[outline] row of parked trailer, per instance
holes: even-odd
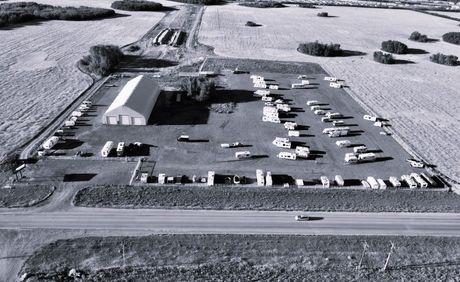
[[[53,135],[44,141],[41,147],[46,151],[40,151],[39,152],[40,157],[41,156],[47,151],[45,150],[51,150],[61,139],[60,135],[63,135],[65,127],[66,128],[73,127],[78,119],[79,118],[85,115],[87,111],[91,108],[93,102],[86,100],[84,101],[83,101],[81,105],[79,105],[78,109],[72,112],[68,120],[65,121],[62,127],[57,130],[56,131]]]
[[[393,188],[397,188],[402,187],[402,183],[405,183],[410,189],[421,188],[436,187],[437,183],[433,178],[425,173],[418,174],[416,173],[412,173],[409,175],[402,175],[399,180],[396,176],[389,176],[389,182]],[[381,179],[377,179],[371,176],[370,176],[365,179],[367,180],[362,180],[361,182],[364,188],[379,189],[385,189],[388,187],[386,182]]]
[[[156,45],[161,45],[166,44],[177,47],[177,46],[181,45],[185,37],[185,32],[182,31],[177,29],[165,28],[167,29],[164,29],[154,38],[153,43]]]

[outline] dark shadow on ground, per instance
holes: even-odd
[[[408,48],[407,53],[408,54],[418,55],[423,54],[427,54],[430,53],[422,49],[414,48]]]
[[[291,185],[295,183],[293,177],[286,174],[272,174],[273,185],[282,185],[286,183],[290,184]]]
[[[415,64],[415,62],[408,60],[395,59],[393,64]]]
[[[168,60],[162,59],[150,58],[142,56],[130,55],[125,55],[121,63],[120,62],[120,67],[121,69],[126,68],[164,68],[168,67],[177,66],[179,62]]]
[[[341,54],[334,56],[337,57],[346,57],[359,56],[363,56],[367,55],[367,53],[359,51],[347,50],[343,50],[342,49]]]
[[[64,139],[63,142],[60,142],[54,146],[53,147],[52,149],[55,150],[63,150],[74,149],[82,145],[85,142],[75,139]]]
[[[77,182],[88,181],[95,177],[98,174],[90,173],[76,173],[74,174],[65,174],[64,177],[63,182]]]

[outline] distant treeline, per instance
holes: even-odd
[[[185,3],[190,4],[207,5],[217,5],[222,4],[226,1],[220,0],[172,0],[170,1]]]
[[[161,11],[165,9],[162,4],[154,2],[142,0],[135,0],[137,1],[129,0],[123,0],[119,1],[116,1],[111,4],[111,8],[122,10],[131,11]]]
[[[79,7],[64,7],[40,4],[33,2],[17,2],[15,3],[6,3],[0,4],[0,27],[27,22],[35,20],[68,20],[77,21],[90,20],[111,17],[115,15],[115,11],[110,9],[87,7],[83,6]]]
[[[286,7],[285,5],[279,2],[269,1],[259,1],[257,2],[243,2],[239,3],[239,5],[244,6],[258,8],[281,8]]]

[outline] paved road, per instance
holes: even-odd
[[[116,236],[116,230],[131,231],[147,230],[157,233],[220,233],[277,234],[332,235],[418,235],[441,236],[460,236],[460,217],[456,214],[367,213],[308,213],[323,219],[306,222],[297,222],[293,219],[297,212],[224,211],[202,210],[138,210],[116,209],[73,208],[68,211],[54,212],[0,212],[0,229],[14,229],[19,228],[32,229],[36,228],[65,229],[112,230]]]

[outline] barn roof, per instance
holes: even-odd
[[[160,91],[157,82],[154,81],[147,76],[143,75],[140,75],[130,80],[129,80],[109,107],[106,112],[107,113],[116,109],[126,107],[135,111],[141,114],[149,114],[152,109],[154,103],[155,103]]]

